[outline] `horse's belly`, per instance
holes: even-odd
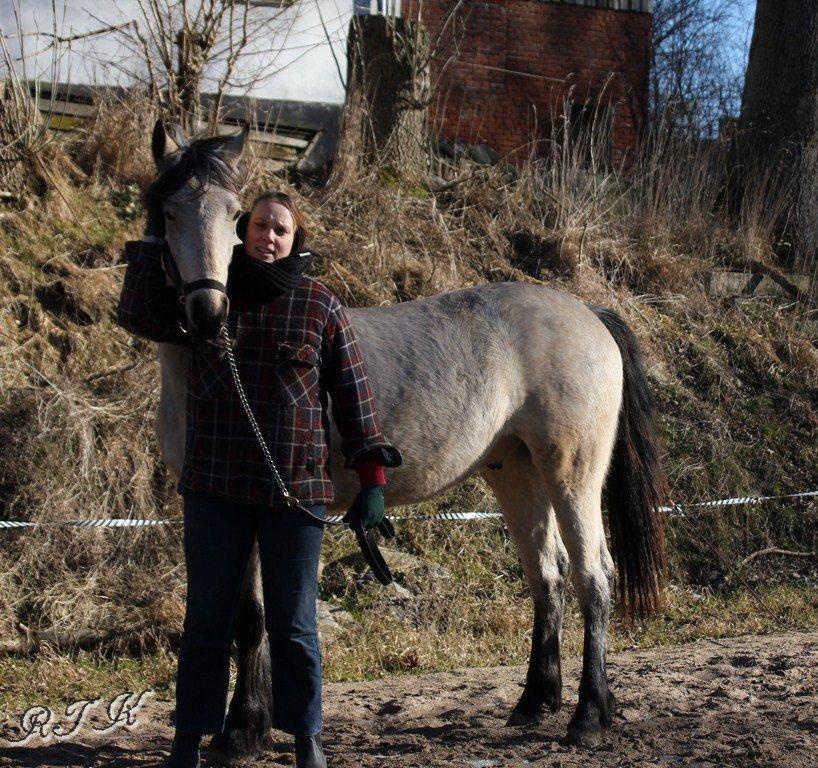
[[[429,499],[462,482],[487,463],[500,451],[504,440],[505,407],[458,409],[442,413],[435,407],[418,406],[399,413],[379,413],[379,422],[386,438],[400,450],[404,462],[397,468],[387,468],[386,500],[389,507],[416,504]],[[335,499],[329,510],[345,512],[360,488],[357,473],[343,468],[344,458],[340,450],[340,437],[332,424],[331,461]],[[498,406],[497,398],[485,396],[484,403]]]

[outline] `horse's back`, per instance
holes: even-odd
[[[540,285],[516,282],[503,282],[468,287],[384,307],[366,307],[347,310],[367,360],[377,366],[380,359],[393,369],[396,360],[411,369],[421,364],[438,371],[446,365],[451,369],[453,377],[461,377],[467,368],[482,367],[486,373],[495,372],[496,366],[509,366],[511,356],[532,369],[544,366],[578,375],[591,362],[616,367],[620,358],[615,342],[601,321],[586,304],[571,294]]]
[[[621,376],[621,361],[616,343],[592,311],[574,296],[542,286],[522,283],[496,283],[460,289],[391,306],[348,309],[348,313],[362,352],[384,434],[401,448],[407,469],[396,474],[392,493],[402,503],[432,495],[469,474],[489,457],[499,440],[534,429],[540,431],[587,419],[588,401],[603,402],[617,410]]]

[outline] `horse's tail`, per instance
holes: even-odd
[[[644,369],[637,339],[625,322],[616,312],[600,307],[589,305],[616,341],[623,360],[623,396],[616,439],[606,485],[610,534],[613,554],[617,566],[619,594],[625,604],[628,615],[645,616],[663,607],[662,587],[666,570],[664,519],[661,504],[666,491],[666,484],[659,457],[659,445],[655,427],[656,411]]]

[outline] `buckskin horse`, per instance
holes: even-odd
[[[524,689],[509,718],[509,726],[540,722],[545,710],[557,711],[561,703],[560,639],[565,584],[569,569],[584,620],[583,660],[578,704],[568,726],[568,741],[581,746],[596,746],[602,728],[611,724],[615,702],[608,683],[605,660],[614,565],[604,534],[601,504],[605,478],[611,542],[616,564],[618,591],[630,614],[645,615],[660,607],[665,554],[661,497],[664,487],[654,426],[654,409],[635,336],[618,314],[541,285],[505,282],[466,288],[385,307],[349,308],[348,314],[365,360],[383,433],[402,450],[403,464],[390,472],[387,506],[419,503],[479,472],[491,486],[520,556],[533,601],[534,617],[530,659]],[[236,230],[228,212],[238,209],[236,174],[247,139],[247,130],[233,136],[187,140],[179,129],[157,121],[151,143],[158,174],[144,197],[149,210],[175,222],[166,229],[166,242],[184,285],[207,279],[225,284]],[[215,735],[210,747],[237,752],[256,752],[268,743],[270,728],[269,658],[266,651],[258,559],[253,556],[247,570],[236,633],[238,677],[223,733]],[[184,459],[186,347],[159,344],[161,391],[156,423],[159,449],[172,475],[178,476]],[[205,337],[217,335],[228,303],[220,289],[197,283],[185,298],[187,325]],[[331,416],[330,440],[335,499],[328,512],[345,512],[358,489],[355,472],[343,469],[339,435]]]

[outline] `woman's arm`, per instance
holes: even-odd
[[[117,312],[117,323],[132,333],[157,342],[187,345],[185,318],[176,290],[167,286],[166,276],[161,264],[160,245],[154,242],[140,241],[128,241],[125,246],[127,266]]]
[[[345,311],[336,297],[332,303],[322,346],[322,377],[332,400],[333,415],[342,439],[341,449],[345,459],[344,467],[358,469],[363,484],[378,485],[386,484],[383,466],[396,467],[402,463],[402,457],[398,449],[386,440],[380,430],[375,411],[375,404],[361,353]]]

